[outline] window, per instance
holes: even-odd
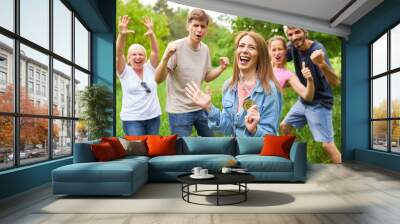
[[[53,24],[54,48],[54,52],[63,57],[69,60],[71,60],[72,37],[71,32],[72,34],[72,25],[71,21],[72,17],[72,12],[63,4],[58,0],[53,0],[53,14],[55,15],[53,20],[54,26]]]
[[[34,92],[34,85],[32,81],[29,81],[28,84],[28,92],[29,94],[33,94]]]
[[[36,80],[39,81],[40,81],[40,70],[38,69],[36,69]]]
[[[398,25],[388,30],[370,45],[371,57],[371,79],[370,77],[371,86],[371,149],[395,153],[400,153],[400,92],[397,87],[400,86],[400,23]]]
[[[7,66],[7,56],[3,54],[0,54],[0,68],[6,68]]]
[[[46,83],[46,79],[47,75],[44,73],[42,73],[41,77],[42,77],[41,81],[42,79],[42,83]]]
[[[1,85],[5,86],[7,83],[7,74],[3,71],[0,70],[0,85]]]
[[[0,53],[0,91],[5,91],[5,90],[7,83],[7,70],[8,66],[7,65],[8,61],[7,60],[7,56],[4,54]]]
[[[55,59],[53,61],[54,68],[53,73],[54,82],[53,83],[53,89],[54,93],[53,98],[53,106],[54,106],[58,105],[59,101],[58,102],[59,96],[62,103],[64,103],[64,96],[67,96],[67,100],[69,105],[73,104],[72,103],[72,96],[71,98],[72,93],[70,89],[65,89],[66,82],[67,83],[72,84],[72,71],[71,66],[69,66]],[[65,114],[63,113],[62,112],[62,116],[72,116],[72,108],[68,107]],[[55,110],[53,110],[53,114],[59,114],[60,112],[58,108]],[[60,94],[61,96],[58,95]]]
[[[13,4],[14,0],[1,0],[0,15],[0,26],[11,31],[15,30],[14,29],[13,19],[14,17],[14,9],[13,11],[14,6]]]
[[[86,69],[89,69],[89,33],[79,20],[75,18],[75,60],[76,64],[77,64]]]
[[[34,78],[34,71],[33,66],[29,66],[29,68],[28,75],[30,80],[33,80]]]
[[[3,84],[0,84],[0,113],[5,112],[12,113],[14,110],[14,84],[13,79],[14,73],[12,63],[14,55],[13,53],[14,49],[14,44],[12,39],[5,36],[0,33],[0,72],[2,77],[1,79]],[[0,150],[2,147],[1,142],[0,144]],[[0,14],[3,12],[0,8]],[[3,15],[0,15],[0,21],[1,19]],[[7,83],[4,83],[4,79],[5,81]],[[1,140],[1,135],[0,138]],[[1,165],[1,160],[0,163]]]
[[[42,96],[46,97],[46,86],[42,85],[42,90],[41,93],[42,91]]]
[[[36,95],[39,96],[40,94],[40,84],[36,84]]]
[[[29,0],[20,0],[20,34],[25,38],[47,49],[49,48],[49,38],[48,40],[49,34],[49,13],[44,13],[49,11],[49,0],[37,0],[33,1]]]
[[[85,139],[87,131],[84,125],[76,127],[79,122],[79,113],[75,112],[74,106],[80,98],[75,95],[81,91],[74,88],[90,85],[90,66],[90,32],[82,21],[75,14],[68,5],[67,1],[59,0],[0,0],[0,26],[5,29],[0,29],[0,121],[2,131],[0,133],[0,170],[10,169],[29,164],[42,162],[56,158],[72,155],[74,143],[77,135],[81,139]],[[6,83],[7,87],[3,92],[1,88],[1,83]],[[17,78],[19,86],[15,88],[15,78]],[[17,127],[18,133],[12,132]],[[13,21],[19,21],[16,25]],[[19,96],[16,100],[13,96]],[[16,62],[14,58],[20,59]],[[18,90],[18,95],[14,92]]]

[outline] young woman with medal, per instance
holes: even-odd
[[[223,106],[222,111],[211,104],[211,94],[209,90],[205,92],[201,91],[197,85],[192,82],[187,84],[186,89],[186,95],[195,103],[207,111],[210,128],[225,135],[231,135],[239,137],[252,136],[277,135],[279,128],[279,121],[282,105],[282,101],[281,90],[278,82],[274,76],[266,42],[262,36],[255,32],[241,32],[236,37],[232,79],[225,82],[223,90],[222,104]]]

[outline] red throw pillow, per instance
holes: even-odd
[[[260,153],[260,155],[265,156],[280,156],[289,159],[290,157],[290,149],[295,139],[295,136],[281,136],[266,135],[264,138],[263,147]]]
[[[176,153],[176,145],[177,135],[166,136],[162,137],[164,136],[149,135],[146,141],[148,149],[148,156],[155,157],[153,156],[170,155],[175,155]]]
[[[123,147],[118,138],[114,137],[103,137],[101,140],[101,142],[106,142],[110,143],[112,147],[114,150],[115,154],[117,157],[118,158],[125,157],[126,155],[126,151]]]
[[[107,161],[112,160],[117,158],[117,157],[113,148],[111,144],[107,142],[103,142],[98,144],[93,144],[91,145],[91,149],[97,161]]]

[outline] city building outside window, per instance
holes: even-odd
[[[371,60],[371,73],[370,77],[371,87],[371,123],[371,147],[373,150],[377,150],[394,153],[400,153],[400,92],[398,89],[400,85],[400,24],[397,25],[389,29],[370,44]]]
[[[62,0],[37,0],[33,1],[19,1],[19,6],[14,16],[21,16],[13,19],[20,22],[15,24],[16,29],[0,22],[0,26],[8,31],[0,30],[0,122],[2,126],[0,133],[0,150],[3,158],[0,162],[0,170],[16,168],[23,165],[41,162],[56,158],[72,155],[74,141],[87,140],[86,127],[81,125],[77,127],[79,115],[71,105],[79,104],[79,91],[90,84],[90,32],[87,27]],[[14,75],[15,66],[20,87],[15,89]],[[13,99],[16,90],[20,91],[17,99]],[[13,61],[14,53],[18,55],[19,61]],[[14,125],[17,125],[18,133],[13,133]],[[17,104],[18,111],[14,111],[14,104]],[[51,77],[54,85],[49,85]],[[33,131],[38,134],[32,137]],[[61,100],[63,105],[57,105]],[[5,87],[1,90],[2,85],[11,87]],[[15,3],[10,6],[15,8]]]

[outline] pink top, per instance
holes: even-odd
[[[242,107],[242,106],[244,99],[248,97],[251,93],[254,88],[256,83],[252,86],[249,88],[243,87],[245,86],[240,83],[242,82],[238,82],[237,86],[238,94],[238,106],[237,111],[239,112]]]
[[[287,81],[295,74],[291,72],[285,68],[274,68],[273,71],[275,76],[279,83],[282,88],[286,85]]]

